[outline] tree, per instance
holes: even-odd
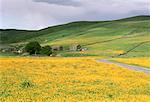
[[[49,46],[45,46],[41,48],[40,54],[50,56],[52,53],[52,48]]]
[[[29,42],[25,47],[26,52],[29,52],[30,55],[35,54],[35,55],[39,53],[41,49],[41,47],[39,43],[35,41],[36,42]]]

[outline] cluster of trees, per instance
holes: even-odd
[[[34,41],[36,42],[29,42],[25,47],[25,51],[29,53],[31,55],[37,55],[37,54],[49,56],[52,54],[52,48],[51,47],[47,45],[48,46],[41,47],[41,46],[38,42]]]

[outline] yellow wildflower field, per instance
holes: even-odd
[[[143,66],[150,68],[150,57],[139,57],[135,58],[114,58],[113,60],[120,62],[124,62],[123,63],[136,65]]]
[[[27,57],[25,58],[16,57],[12,58],[0,58],[0,101],[3,102],[110,102],[108,101],[117,102],[148,102],[150,99],[150,76],[143,73],[134,71],[119,67],[115,65],[95,61],[95,58],[90,57],[74,58],[62,58],[34,57]]]

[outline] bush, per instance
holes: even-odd
[[[25,47],[26,53],[27,51],[30,55],[35,54],[35,55],[39,53],[41,49],[41,47],[39,43],[37,42],[29,42]]]
[[[40,54],[50,56],[52,53],[52,48],[49,46],[45,46],[41,48]]]
[[[26,80],[25,80],[21,82],[20,85],[21,88],[27,88],[33,86],[30,81]]]
[[[54,51],[51,55],[52,57],[56,57],[57,56],[57,52]]]

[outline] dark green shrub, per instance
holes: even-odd
[[[26,53],[27,51],[30,55],[35,54],[35,55],[39,53],[41,49],[41,47],[39,43],[35,41],[36,42],[29,42],[25,47]]]
[[[56,57],[57,56],[57,52],[55,50],[51,55],[52,57]]]
[[[45,46],[41,48],[40,53],[41,55],[45,55],[50,56],[52,53],[52,48],[49,46]]]
[[[26,80],[25,80],[21,82],[20,87],[23,88],[27,88],[33,86],[30,81]]]

